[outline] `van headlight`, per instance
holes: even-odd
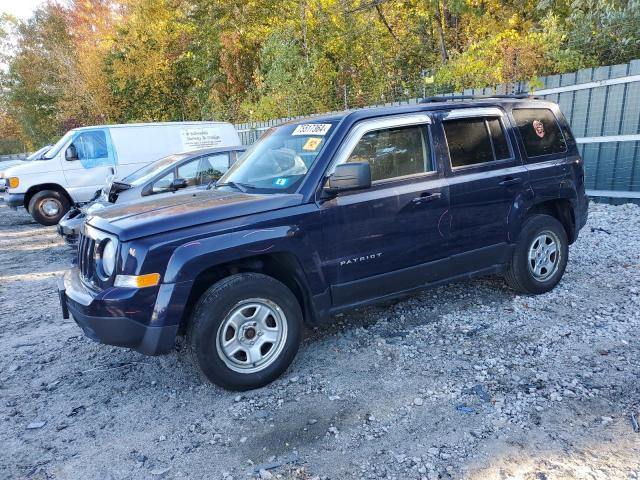
[[[107,239],[104,244],[102,248],[101,259],[101,265],[103,272],[106,277],[111,277],[115,269],[117,249],[117,242],[111,239]]]

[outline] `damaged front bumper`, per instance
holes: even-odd
[[[147,355],[155,355],[169,352],[174,347],[179,321],[165,325],[167,307],[163,303],[163,299],[170,298],[166,294],[167,287],[173,290],[174,284],[142,289],[122,288],[111,287],[102,291],[95,291],[85,286],[80,277],[79,268],[73,268],[65,274],[58,284],[58,293],[62,310],[63,318],[72,317],[87,337],[100,343],[130,348]],[[160,290],[165,287],[164,295]],[[163,314],[157,314],[158,308]]]

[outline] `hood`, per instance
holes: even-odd
[[[6,178],[5,172],[11,168],[11,167],[15,167],[26,164],[26,160],[11,160],[4,162],[0,162],[0,178]]]
[[[115,234],[124,241],[202,224],[299,205],[303,199],[301,194],[254,194],[214,190],[192,190],[184,193],[164,194],[161,198],[157,198],[114,205],[99,211],[88,214],[87,223],[95,227]]]
[[[60,172],[60,165],[57,158],[52,158],[54,159],[31,161],[21,161],[17,164],[9,167],[3,172],[6,179],[11,176],[20,177],[21,175],[40,174],[52,172]],[[0,168],[2,168],[1,163]]]

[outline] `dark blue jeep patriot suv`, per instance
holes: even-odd
[[[150,356],[173,350],[177,335],[185,335],[185,350],[209,380],[228,389],[245,390],[265,385],[283,373],[297,353],[304,324],[317,325],[339,311],[404,294],[426,287],[485,274],[502,274],[511,288],[531,295],[549,291],[560,281],[568,260],[568,245],[575,241],[587,218],[583,163],[566,120],[555,103],[520,97],[496,98],[433,98],[414,105],[361,110],[297,121],[270,129],[211,189],[109,208],[88,217],[80,235],[77,265],[65,275],[58,288],[65,318],[70,312],[87,336],[99,342],[131,348]]]

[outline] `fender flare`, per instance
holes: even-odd
[[[163,283],[177,283],[191,281],[207,269],[221,265],[267,254],[285,253],[294,255],[307,276],[313,276],[322,271],[317,264],[320,258],[313,254],[314,248],[303,239],[297,235],[298,227],[289,225],[278,226],[236,231],[192,241],[178,247],[171,256],[167,265]]]
[[[545,196],[535,195],[531,187],[521,195],[519,195],[511,206],[507,214],[507,236],[509,242],[514,243],[517,241],[521,226],[528,212],[533,208],[544,203],[549,202],[565,201],[569,202],[572,211],[574,222],[576,217],[577,201],[577,194],[575,186],[571,180],[563,180],[560,184],[556,194],[552,196]],[[568,236],[572,236],[571,231]]]

